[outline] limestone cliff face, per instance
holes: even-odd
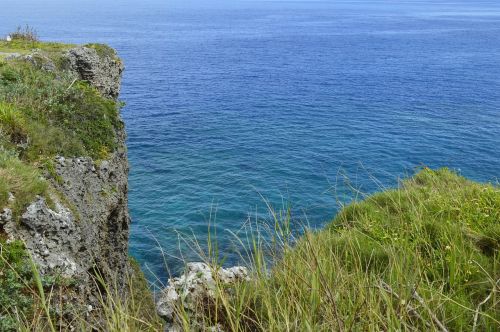
[[[57,157],[54,161],[55,171],[46,175],[55,190],[51,195],[51,203],[40,197],[25,210],[18,222],[11,220],[3,227],[10,238],[23,240],[35,261],[43,274],[52,273],[74,278],[79,281],[80,293],[88,304],[92,294],[96,284],[92,279],[92,275],[100,274],[109,280],[119,284],[123,282],[128,268],[128,240],[130,219],[128,212],[128,164],[125,143],[125,129],[118,129],[116,135],[117,147],[106,160],[96,162],[88,157],[71,158]],[[77,79],[85,80],[96,87],[106,98],[114,98],[118,96],[123,65],[114,55],[99,55],[94,48],[78,47],[65,53],[70,69]]]

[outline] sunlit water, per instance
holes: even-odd
[[[168,253],[177,255],[178,233],[193,233],[201,239],[206,237],[208,221],[215,222],[222,252],[231,264],[238,261],[229,245],[230,231],[237,232],[248,218],[267,214],[262,197],[279,207],[290,202],[295,218],[318,228],[335,216],[338,198],[345,201],[351,192],[339,174],[347,175],[355,188],[370,193],[384,186],[395,186],[398,177],[413,173],[421,164],[433,167],[448,166],[475,180],[495,181],[500,172],[500,4],[495,1],[409,1],[405,2],[361,1],[172,2],[166,1],[17,1],[3,0],[0,10],[0,32],[7,32],[19,24],[28,23],[37,28],[43,39],[70,42],[105,42],[116,48],[126,65],[121,97],[127,104],[122,113],[127,126],[130,164],[130,207],[133,220],[130,244],[130,252],[153,273],[164,276],[163,261],[158,244]],[[176,258],[165,257],[173,272],[180,266]]]

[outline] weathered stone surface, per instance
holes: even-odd
[[[120,281],[120,276],[125,277],[128,265],[128,240],[130,219],[128,212],[128,163],[126,157],[126,152],[122,143],[120,148],[112,154],[111,158],[96,165],[91,158],[67,158],[59,157],[56,161],[55,170],[58,176],[62,181],[52,181],[55,188],[64,195],[65,199],[75,212],[78,226],[82,237],[82,241],[79,250],[82,254],[81,259],[88,257],[92,259],[86,264],[87,270],[95,266],[104,276],[112,275]]]
[[[207,299],[213,299],[217,283],[225,285],[229,285],[241,281],[248,280],[248,272],[246,268],[239,266],[226,269],[222,268],[215,270],[206,264],[197,262],[199,263],[188,263],[185,274],[176,278],[169,279],[168,285],[161,293],[157,301],[157,313],[169,323],[165,331],[177,331],[180,327],[180,323],[176,316],[176,311],[181,304],[185,312],[191,313],[193,326],[202,323],[197,321],[196,312],[196,306]],[[220,327],[203,327],[204,330],[214,329],[214,331],[221,331]]]
[[[46,202],[42,197],[38,197],[36,201],[31,204],[21,218],[20,225],[15,221],[11,220],[5,224],[4,229],[10,237],[23,240],[42,274],[49,272],[60,274],[65,277],[74,277],[85,272],[85,266],[88,265],[88,258],[84,258],[85,263],[80,260],[79,253],[79,245],[82,240],[81,234],[75,224],[74,218],[69,210],[57,202],[54,209],[49,208]]]
[[[8,208],[5,208],[1,210],[0,215],[0,227],[2,227],[7,223],[12,220],[12,210]]]
[[[67,52],[66,56],[69,61],[69,66],[71,70],[78,74],[78,78],[87,81],[98,89],[101,93],[103,95],[110,98],[117,98],[119,94],[121,81],[121,77],[124,67],[121,61],[115,56],[100,56],[95,49],[87,47],[78,47],[72,49]]]

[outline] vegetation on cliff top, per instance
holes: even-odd
[[[41,178],[41,174],[53,175],[53,158],[57,155],[69,157],[89,156],[97,160],[106,158],[117,146],[117,130],[121,128],[122,124],[119,118],[119,102],[101,96],[98,91],[87,83],[76,79],[75,74],[68,71],[63,53],[74,45],[40,42],[33,31],[26,29],[12,34],[13,41],[0,41],[0,52],[7,54],[21,53],[30,54],[30,58],[24,58],[17,55],[8,60],[0,60],[0,175],[0,208],[9,207],[13,210],[15,215],[33,201],[35,195],[46,195],[48,183]],[[115,55],[111,48],[96,43],[88,46],[95,48],[101,56]],[[14,195],[13,206],[9,200],[9,193]]]
[[[118,106],[115,101],[101,96],[96,89],[81,81],[76,81],[73,76],[63,72],[49,72],[22,61],[0,62],[0,124],[2,131],[2,144],[18,151],[21,159],[30,162],[39,161],[44,158],[51,158],[57,155],[70,156],[90,156],[97,159],[104,158],[116,148],[116,131],[121,125],[118,115]]]
[[[50,55],[57,55],[76,46],[77,45],[71,44],[67,44],[52,42],[31,41],[27,40],[19,39],[15,39],[9,42],[4,40],[0,40],[0,59],[10,55],[13,53],[24,54],[31,54],[34,50],[38,50]]]
[[[21,27],[19,26],[16,31],[9,34],[10,40],[0,40],[0,58],[16,53],[21,54],[27,54],[31,53],[35,50],[43,51],[46,54],[53,56],[59,56],[64,51],[76,46],[77,45],[52,42],[41,42],[35,29],[29,26]]]
[[[282,255],[277,256],[270,269],[265,263],[269,252],[260,239],[250,238],[250,244],[254,246],[250,264],[257,276],[251,281],[229,289],[220,285],[215,292],[215,300],[199,304],[199,311],[204,313],[205,326],[213,326],[218,323],[227,331],[331,331],[350,330],[363,331],[426,330],[449,331],[496,331],[500,325],[500,192],[499,186],[472,182],[446,169],[436,170],[424,169],[412,178],[403,181],[398,189],[384,191],[346,206],[329,226],[319,232],[307,231],[297,242],[291,243],[285,227],[278,227],[279,231],[270,246],[283,242]],[[181,305],[178,312],[186,329],[190,329],[190,314],[185,312]]]

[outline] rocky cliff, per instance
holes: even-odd
[[[74,280],[77,286],[71,297],[77,297],[83,303],[94,307],[98,305],[95,276],[100,275],[110,284],[120,285],[124,283],[128,270],[128,240],[130,219],[128,214],[127,191],[128,164],[125,143],[125,130],[117,111],[116,126],[112,127],[110,149],[106,150],[103,158],[92,157],[90,152],[86,155],[49,155],[36,161],[37,166],[41,159],[46,167],[39,167],[48,187],[45,195],[36,195],[29,204],[25,204],[16,217],[13,211],[16,201],[20,195],[10,191],[8,207],[0,207],[0,231],[9,241],[22,240],[37,265],[42,275],[57,275]],[[37,70],[48,71],[56,80],[62,77],[69,82],[68,90],[80,82],[86,82],[97,89],[104,98],[114,101],[118,97],[123,65],[112,50],[104,46],[92,47],[75,47],[59,52],[55,58],[52,53],[37,50],[29,54],[13,54],[8,61],[27,62],[32,64]],[[14,146],[22,159],[27,150],[18,145]],[[28,132],[25,144],[29,145],[33,140]],[[8,90],[5,94],[5,99],[9,100]],[[55,125],[65,128],[65,123]],[[86,112],[94,112],[91,108]]]

